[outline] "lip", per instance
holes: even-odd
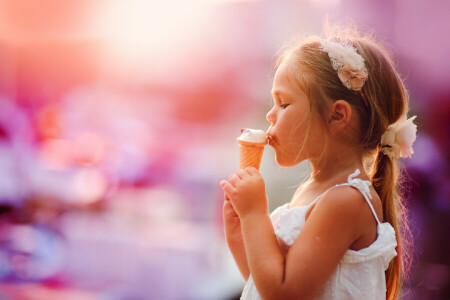
[[[269,134],[267,134],[267,140],[269,145],[273,147],[275,143],[275,137],[273,135]]]

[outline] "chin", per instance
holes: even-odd
[[[303,161],[304,160],[300,160],[296,159],[297,160],[292,159],[288,159],[278,156],[276,156],[276,161],[279,166],[284,167],[291,167],[296,165]]]

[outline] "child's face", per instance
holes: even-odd
[[[318,117],[310,115],[310,104],[307,96],[303,90],[288,77],[287,69],[289,62],[288,58],[279,67],[276,72],[273,84],[272,92],[274,100],[274,105],[271,110],[267,113],[266,118],[271,124],[267,132],[270,139],[270,144],[275,150],[277,163],[282,166],[292,166],[297,164],[304,160],[320,155],[323,148],[325,131],[321,121]],[[306,136],[309,118],[311,118],[311,125],[307,140],[305,140]]]

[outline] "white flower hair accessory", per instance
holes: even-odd
[[[340,80],[348,89],[356,91],[361,91],[362,88],[368,77],[368,74],[363,57],[357,53],[356,48],[352,45],[351,41],[344,41],[338,38],[333,37],[322,41],[320,48],[322,51],[327,52],[333,68],[337,73]],[[364,101],[367,102],[367,101],[362,93]]]
[[[416,139],[417,126],[413,122],[416,116],[407,119],[406,113],[396,122],[390,125],[386,131],[381,138],[381,142],[382,152],[386,155],[388,155],[390,159],[402,157],[403,158],[410,157],[414,153],[412,145]]]

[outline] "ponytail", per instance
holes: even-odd
[[[405,207],[398,189],[400,173],[398,159],[391,159],[378,148],[375,160],[372,166],[370,180],[374,188],[380,197],[383,211],[384,221],[390,223],[396,232],[397,246],[396,248],[397,254],[391,261],[385,273],[386,279],[386,284],[387,292],[386,299],[391,300],[396,299],[399,297],[404,279],[404,275],[407,271],[409,263],[409,259],[405,260],[407,256],[405,250],[405,241],[407,241],[410,233],[405,214]]]

